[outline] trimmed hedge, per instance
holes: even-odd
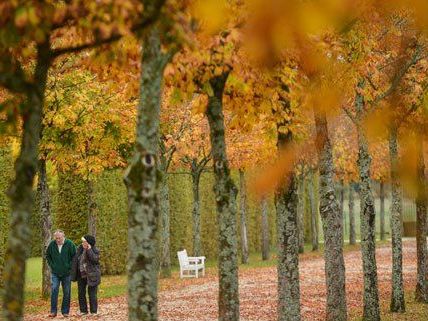
[[[68,172],[58,174],[58,190],[52,200],[53,230],[60,229],[64,231],[67,238],[78,244],[82,243],[80,240],[83,235],[87,234],[88,218],[87,220],[88,198],[86,191],[86,185],[81,176]]]
[[[6,194],[8,188],[13,177],[13,159],[11,149],[10,147],[2,147],[0,150],[0,169],[1,167],[0,176],[0,287],[3,287],[2,280],[2,274],[4,265],[5,249],[6,251],[8,233],[9,231],[9,218],[10,206],[9,199]]]
[[[97,205],[97,244],[101,252],[101,266],[103,274],[118,274],[126,272],[127,246],[127,215],[128,211],[126,187],[123,182],[122,170],[112,170],[110,171],[105,171],[96,181],[94,185]]]

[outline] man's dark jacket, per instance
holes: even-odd
[[[49,245],[46,252],[46,257],[48,264],[51,269],[52,273],[53,273],[59,277],[65,277],[70,275],[71,266],[72,264],[72,260],[76,253],[76,248],[73,242],[69,239],[65,239],[60,254],[58,247],[55,240],[52,240]]]

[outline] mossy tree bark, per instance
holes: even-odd
[[[374,198],[371,185],[371,176],[370,172],[371,166],[371,156],[369,153],[368,142],[364,131],[363,124],[365,117],[365,104],[363,96],[357,92],[355,103],[357,116],[356,121],[356,125],[358,137],[358,158],[357,163],[359,171],[360,181],[360,205],[361,245],[364,279],[364,288],[363,301],[364,305],[363,312],[363,320],[368,321],[379,321],[380,319],[377,267],[375,254],[376,246],[375,207],[374,202]],[[365,84],[361,80],[358,85],[361,89]]]
[[[402,255],[402,223],[401,219],[402,211],[402,205],[401,186],[398,175],[398,152],[397,133],[398,129],[391,125],[389,132],[389,148],[390,160],[391,182],[391,193],[392,195],[390,217],[392,244],[392,290],[390,308],[391,312],[405,312],[405,304],[403,280]]]
[[[42,266],[42,297],[46,299],[50,294],[50,289],[51,283],[50,279],[51,275],[50,273],[50,269],[47,263],[46,256],[46,251],[49,244],[52,239],[51,231],[52,229],[51,204],[50,194],[47,177],[46,168],[46,161],[44,158],[39,160],[38,179],[37,191],[39,195],[40,203],[41,219],[42,226],[41,230],[42,234],[42,257],[43,261]]]
[[[302,172],[298,177],[298,227],[299,249],[299,253],[304,253],[304,243],[305,239],[304,230],[304,214],[306,205],[305,204],[306,199],[305,196],[305,182],[304,165],[302,165]]]
[[[298,217],[298,180],[294,171],[291,171],[282,181],[283,184],[278,188],[275,194],[275,202],[277,218],[278,250],[278,321],[301,321],[300,293],[299,270],[299,240]],[[283,127],[287,128],[290,124],[289,119],[281,122],[277,123],[277,149],[281,150],[293,143],[293,135],[291,129],[285,133],[279,129]],[[291,115],[291,103],[285,98],[281,98],[282,109],[287,113]],[[289,89],[284,83],[283,90],[288,93]]]
[[[239,320],[238,268],[237,255],[237,227],[236,220],[237,206],[236,201],[237,189],[231,177],[228,162],[226,150],[224,120],[222,99],[224,89],[229,73],[225,72],[220,75],[210,79],[210,84],[214,94],[208,97],[208,105],[205,113],[209,122],[211,147],[215,179],[214,191],[216,198],[217,213],[219,220],[219,307],[219,321],[234,321]]]
[[[343,228],[342,226],[343,220],[340,214],[340,209],[335,194],[334,183],[333,178],[334,174],[332,148],[328,134],[328,127],[325,113],[316,111],[315,114],[316,136],[316,145],[318,154],[320,182],[319,190],[320,200],[320,213],[323,227],[325,246],[325,265],[327,294],[326,321],[343,321],[347,320],[347,313],[345,283],[345,269],[343,253]]]
[[[137,320],[154,321],[158,319],[158,269],[157,258],[158,242],[157,233],[160,213],[159,192],[162,176],[158,157],[159,141],[159,126],[163,72],[166,65],[170,59],[172,55],[162,53],[160,36],[157,27],[153,26],[144,36],[142,54],[142,71],[140,83],[140,100],[138,106],[136,140],[134,154],[130,161],[124,177],[128,192],[129,213],[128,219],[128,318],[133,321]]]
[[[160,224],[161,228],[160,235],[160,242],[161,246],[159,264],[160,262],[160,278],[167,278],[171,277],[171,261],[170,244],[171,240],[170,227],[170,201],[168,179],[169,173],[168,175],[169,169],[173,156],[176,151],[176,147],[172,146],[168,148],[165,145],[163,136],[160,141],[160,166],[162,173],[162,179],[160,193],[160,198],[161,220]]]
[[[37,45],[37,60],[34,72],[34,82],[26,90],[26,99],[22,115],[23,123],[21,147],[19,155],[15,163],[15,178],[11,185],[9,192],[11,203],[10,229],[5,259],[5,264],[3,276],[4,284],[3,311],[4,319],[8,321],[17,321],[22,319],[23,315],[25,275],[26,259],[30,250],[30,235],[31,231],[29,226],[30,216],[33,210],[33,184],[38,164],[38,148],[42,123],[43,108],[48,71],[52,60],[49,41]]]
[[[249,254],[248,240],[247,223],[247,212],[248,208],[247,199],[247,191],[246,186],[245,173],[243,169],[239,169],[240,193],[240,221],[241,243],[241,260],[242,264],[248,264]]]
[[[354,202],[354,191],[353,182],[350,182],[348,190],[349,190],[348,197],[349,218],[349,226],[350,230],[349,235],[349,244],[351,245],[355,245],[356,243],[356,232],[355,223]]]

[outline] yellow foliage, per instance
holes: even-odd
[[[216,34],[223,29],[227,21],[227,17],[228,13],[225,0],[198,0],[194,2],[192,9],[193,15],[199,19],[201,23],[203,31],[209,34]]]

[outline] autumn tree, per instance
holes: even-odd
[[[193,109],[198,107],[202,103],[199,96],[195,96],[191,101],[185,103],[186,119],[182,122],[187,128],[177,146],[177,154],[176,152],[177,163],[183,164],[189,169],[192,180],[192,187],[193,203],[192,208],[193,238],[193,256],[202,256],[201,231],[200,191],[200,181],[202,173],[206,170],[208,164],[211,159],[211,155],[209,145],[209,132],[208,125],[205,118],[201,114],[197,113]]]
[[[364,251],[365,247],[363,242],[363,266],[367,275],[365,279],[373,285],[365,287],[375,292],[376,282],[374,277],[376,272],[374,252],[375,248],[374,203],[370,185],[370,157],[364,125],[371,113],[384,100],[397,99],[396,95],[402,81],[411,68],[421,59],[421,47],[410,40],[407,22],[400,23],[400,19],[391,15],[391,19],[387,17],[379,31],[382,46],[382,50],[396,52],[396,60],[388,61],[387,54],[376,58],[376,50],[373,64],[369,66],[370,72],[367,77],[359,80],[357,85],[355,102],[357,131],[359,136],[359,165],[361,184],[361,196],[363,205],[368,206],[366,210],[362,209],[362,213],[370,213],[366,219],[362,221],[362,240],[370,239],[370,245],[367,243],[368,248]],[[391,308],[391,312],[401,312],[405,311],[402,269],[401,220],[401,189],[398,174],[398,153],[397,138],[399,122],[392,120],[388,126],[388,136],[390,160],[392,197],[391,214],[391,223],[393,258],[393,270]],[[378,297],[366,294],[365,298],[365,318],[370,319],[380,320]],[[392,31],[395,27],[400,31],[399,36],[389,35],[389,31],[383,30],[389,25]],[[364,260],[365,254],[371,255],[370,263]],[[373,27],[368,28],[367,33],[373,35]],[[367,97],[370,90],[376,92]],[[387,63],[387,67],[378,67],[383,65]],[[370,238],[364,236],[370,234]],[[376,298],[375,302],[370,301]]]
[[[30,4],[5,2],[1,5],[3,14],[0,24],[2,37],[0,70],[1,70],[0,84],[15,96],[9,103],[9,107],[21,103],[17,115],[23,118],[23,128],[21,150],[16,162],[16,171],[10,194],[12,205],[11,226],[4,274],[5,278],[4,314],[6,320],[18,320],[22,318],[25,260],[28,252],[30,232],[28,224],[33,202],[32,186],[38,163],[37,153],[40,136],[46,85],[49,69],[55,58],[65,54],[75,52],[119,39],[122,33],[111,30],[108,34],[98,32],[109,26],[103,21],[112,21],[119,22],[115,20],[115,10],[124,4],[115,3],[110,7],[100,3],[93,5],[79,1],[72,1],[66,4],[36,3]],[[163,1],[153,1],[151,6],[144,8],[144,16],[141,18],[142,7],[136,8],[132,5],[126,9],[129,19],[121,20],[124,31],[130,27],[135,30],[143,29],[156,19]],[[87,43],[79,37],[69,39],[66,31],[73,24],[79,27],[75,28],[93,36]],[[34,47],[34,69],[28,73],[22,64],[31,52]],[[139,21],[139,25],[133,25],[132,20],[137,17]],[[112,19],[99,19],[104,15],[109,15]]]
[[[215,181],[213,188],[215,194],[217,215],[219,219],[219,236],[218,240],[219,248],[218,268],[219,278],[219,295],[218,300],[219,320],[226,321],[239,320],[238,269],[237,254],[238,256],[236,214],[237,210],[236,197],[238,191],[231,177],[229,162],[226,151],[225,127],[223,102],[226,84],[232,71],[235,51],[234,40],[235,34],[223,26],[210,34],[199,32],[196,37],[198,47],[184,50],[177,59],[179,63],[176,77],[178,84],[183,79],[187,79],[186,84],[182,85],[183,91],[191,95],[196,94],[202,94],[206,103],[205,108],[201,108],[208,120],[213,168]],[[199,16],[200,32],[207,28],[207,20]],[[235,3],[231,2],[228,6],[227,17],[233,10]]]
[[[159,152],[160,165],[163,176],[162,177],[160,205],[161,207],[161,233],[160,242],[161,246],[160,257],[160,261],[161,277],[171,277],[170,244],[170,213],[169,192],[168,179],[171,166],[180,144],[180,141],[184,139],[186,135],[191,129],[189,104],[192,104],[187,102],[183,104],[175,103],[171,97],[171,92],[164,94],[164,101],[162,105],[161,116],[161,134]]]

